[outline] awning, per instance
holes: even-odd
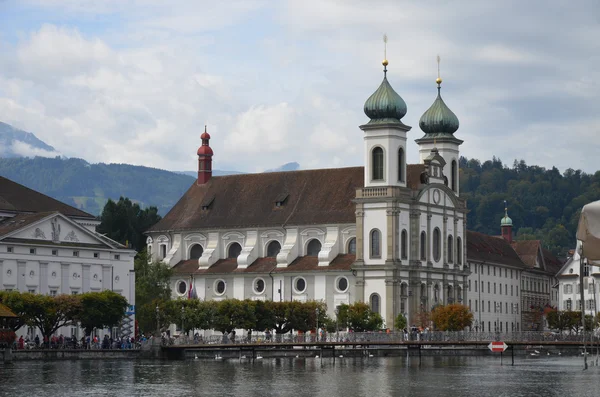
[[[582,242],[582,256],[590,261],[600,261],[600,201],[595,201],[584,206],[580,215],[577,233],[577,239]]]

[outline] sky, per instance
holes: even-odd
[[[532,165],[596,172],[600,167],[600,3],[596,0],[411,1],[397,0],[242,0],[214,1],[194,0],[0,0],[0,121],[33,133],[65,156],[82,158],[92,163],[126,163],[172,170],[196,170],[196,152],[205,124],[210,134],[214,169],[258,172],[295,161],[304,169],[363,165],[363,133],[358,127],[369,121],[363,111],[364,103],[382,81],[383,33],[387,34],[388,81],[407,103],[408,113],[401,121],[410,126],[407,162],[418,163],[418,149],[414,140],[424,136],[417,123],[436,97],[437,55],[441,57],[442,97],[461,122],[455,136],[463,141],[461,155],[482,160],[498,157],[510,166],[516,158]]]

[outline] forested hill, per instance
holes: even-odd
[[[163,216],[168,211],[191,185],[195,181],[194,177],[154,168],[124,164],[90,164],[81,159],[71,158],[52,158],[37,157],[33,158],[0,158],[0,175],[95,215],[100,214],[109,197],[116,201],[122,196],[138,203],[141,207],[156,206]]]
[[[508,214],[513,222],[513,229],[517,239],[543,239],[544,246],[558,256],[563,257],[569,249],[575,248],[575,235],[580,211],[583,205],[596,200],[600,200],[600,170],[593,174],[587,174],[579,170],[568,169],[562,175],[557,168],[547,169],[534,165],[529,167],[524,160],[519,161],[515,160],[511,168],[496,158],[483,162],[462,157],[460,161],[460,194],[467,202],[470,211],[468,215],[468,229],[492,235],[500,235],[500,222],[504,214],[504,199],[508,204]]]

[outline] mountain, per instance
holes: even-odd
[[[291,162],[283,165],[277,168],[271,169],[264,171],[265,172],[277,172],[294,171],[299,170],[300,166],[300,164],[296,162]]]
[[[0,122],[0,157],[8,158],[21,157],[28,157],[41,156],[52,157],[60,154],[51,146],[40,140],[32,133],[18,129],[6,123]]]
[[[0,158],[0,175],[95,215],[100,214],[108,198],[117,200],[122,196],[138,203],[143,207],[156,205],[161,215],[165,215],[195,180],[194,177],[154,168],[124,164],[89,164],[85,160],[74,158],[52,158],[37,157],[33,158]]]
[[[276,168],[263,171],[264,172],[276,172],[295,171],[300,168],[300,164],[296,162],[290,162]],[[213,176],[222,176],[239,174],[243,174],[246,172],[234,171],[213,170]],[[197,171],[174,171],[177,173],[192,176],[195,178],[197,177]]]

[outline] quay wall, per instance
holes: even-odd
[[[39,360],[75,360],[118,359],[135,360],[141,357],[142,355],[140,350],[94,350],[72,349],[34,349],[30,350],[12,350],[12,361]]]

